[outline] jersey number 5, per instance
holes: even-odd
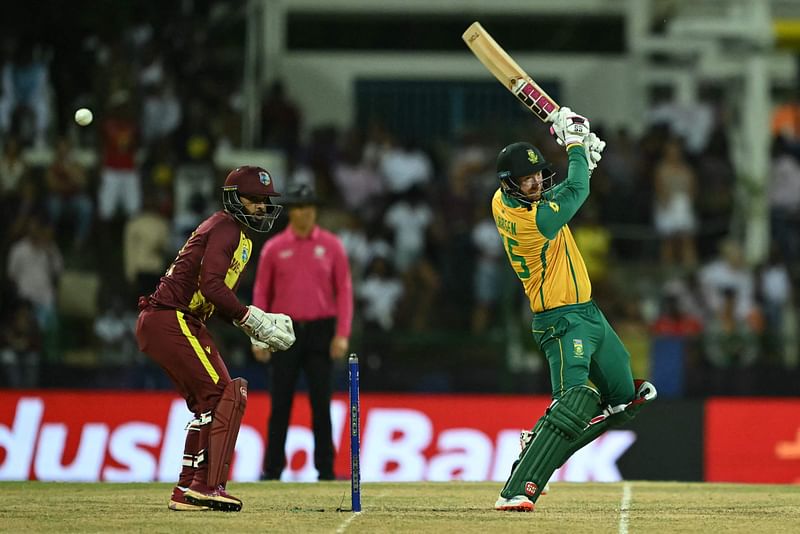
[[[506,236],[505,242],[506,250],[513,264],[519,264],[519,266],[514,265],[514,269],[520,279],[526,279],[530,277],[530,271],[526,263],[525,258],[514,253],[513,247],[519,245],[519,242]]]

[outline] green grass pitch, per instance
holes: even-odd
[[[454,532],[463,533],[522,532],[551,533],[586,532],[591,534],[644,532],[661,534],[682,532],[769,533],[797,532],[800,527],[800,485],[757,485],[657,482],[595,483],[553,483],[551,492],[540,499],[533,513],[505,513],[492,510],[501,485],[497,483],[448,482],[436,483],[365,483],[362,489],[362,514],[350,513],[349,481],[300,484],[273,482],[229,484],[229,490],[245,501],[241,513],[199,512],[171,512],[166,507],[171,488],[170,484],[147,484],[0,482],[0,532],[148,532],[272,532],[343,533]]]

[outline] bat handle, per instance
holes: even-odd
[[[540,88],[530,80],[520,78],[515,81],[511,89],[512,93],[527,107],[542,120],[546,122],[552,122],[551,117],[559,108],[555,101]]]

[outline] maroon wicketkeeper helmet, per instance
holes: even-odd
[[[274,183],[270,174],[264,168],[253,166],[241,166],[231,171],[226,178],[223,188],[223,206],[226,211],[232,214],[235,219],[246,226],[258,232],[268,232],[283,209],[281,205],[273,204],[271,198],[281,196],[274,190]],[[264,213],[249,214],[245,209],[241,201],[241,196],[253,200],[259,200],[264,199],[266,203],[266,209]]]

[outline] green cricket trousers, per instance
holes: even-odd
[[[634,396],[634,387],[629,353],[595,302],[591,300],[584,303],[563,306],[535,314],[532,324],[532,332],[535,340],[546,357],[549,365],[553,398],[558,399],[564,392],[573,387],[587,384],[587,379],[599,390],[603,404],[614,406],[630,402]]]

